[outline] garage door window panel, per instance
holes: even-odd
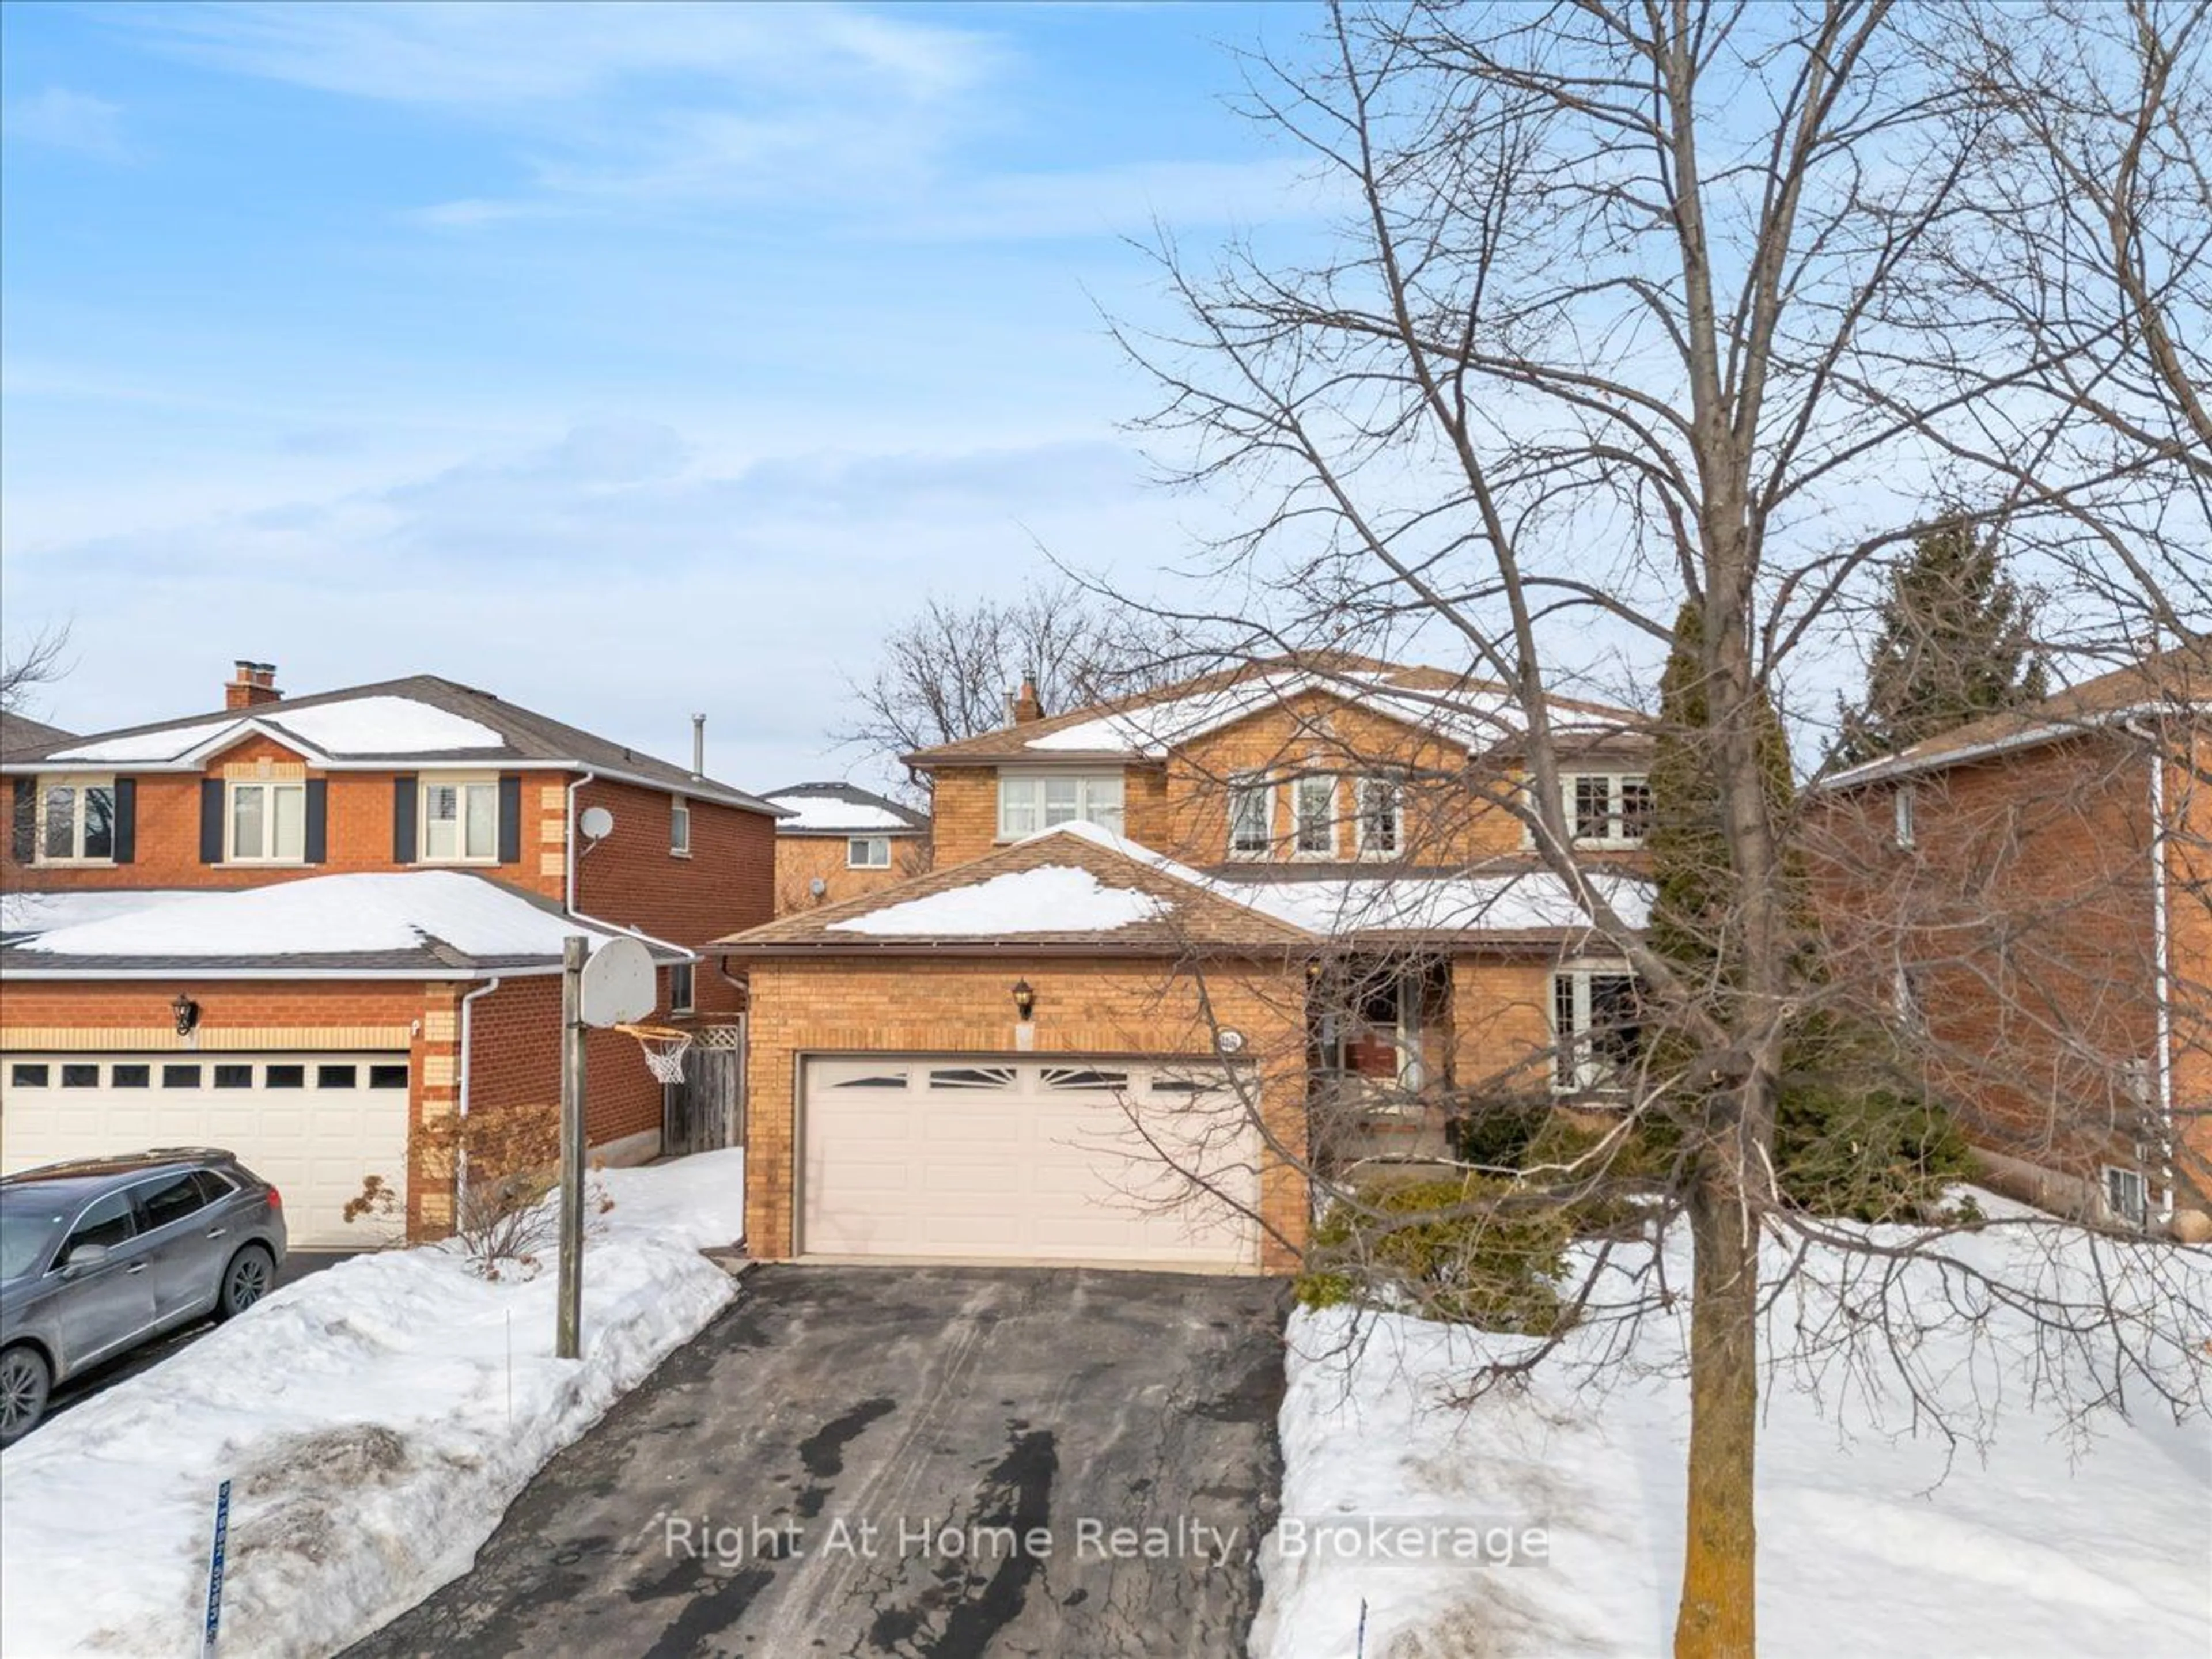
[[[12,1065],[10,1070],[10,1082],[13,1086],[21,1088],[44,1088],[49,1086],[51,1073],[48,1065],[34,1062],[18,1062]]]
[[[348,1064],[326,1064],[317,1066],[316,1086],[319,1090],[351,1089],[356,1086],[359,1067]]]
[[[150,1085],[151,1068],[149,1065],[138,1063],[118,1063],[111,1068],[111,1086],[118,1089],[145,1089]]]
[[[1016,1074],[1013,1067],[959,1067],[933,1070],[929,1074],[929,1087],[934,1090],[1003,1090],[1013,1087]]]
[[[161,1086],[165,1089],[199,1089],[202,1080],[202,1068],[198,1065],[172,1064],[162,1066]]]
[[[253,1079],[253,1067],[249,1064],[217,1064],[213,1068],[213,1086],[218,1090],[236,1090],[251,1089]]]

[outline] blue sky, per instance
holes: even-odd
[[[683,754],[694,708],[709,713],[712,769],[756,788],[865,765],[827,742],[876,638],[927,592],[973,595],[1017,583],[1044,547],[1141,592],[1186,556],[1203,504],[1150,489],[1122,422],[1152,395],[1106,338],[1096,307],[1142,319],[1158,303],[1145,260],[1121,240],[1158,220],[1196,245],[1240,225],[1296,236],[1310,228],[1295,160],[1232,112],[1239,44],[1295,41],[1307,16],[1261,7],[643,7],[9,4],[0,15],[0,583],[9,638],[69,623],[75,672],[46,698],[48,716],[81,731],[207,707],[234,656],[273,659],[295,692],[422,670],[451,675],[664,753]]]

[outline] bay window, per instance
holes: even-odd
[[[427,781],[421,786],[422,860],[425,862],[497,862],[499,816],[497,781],[487,779]]]
[[[1070,822],[1089,822],[1120,835],[1123,826],[1123,781],[1118,773],[1091,775],[1057,774],[1000,775],[999,781],[999,838],[1017,838]]]
[[[232,782],[228,788],[228,859],[233,862],[301,863],[306,859],[306,784],[302,781],[282,782]]]
[[[115,791],[112,778],[57,778],[45,781],[39,797],[38,861],[46,863],[106,861],[114,858]]]
[[[1642,1050],[1641,1020],[1637,984],[1632,975],[1617,969],[1561,971],[1553,976],[1553,1086],[1558,1092],[1576,1093],[1611,1091],[1625,1087]]]

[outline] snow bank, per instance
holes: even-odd
[[[887,936],[988,937],[1009,934],[1112,930],[1156,918],[1170,908],[1165,901],[1138,890],[1108,887],[1089,871],[1070,866],[1045,866],[995,876],[970,886],[933,894],[828,926],[829,930]]]
[[[58,1416],[0,1456],[0,1555],[6,1562],[0,1649],[9,1654],[197,1655],[216,1483],[234,1480],[222,1633],[225,1655],[320,1655],[357,1639],[465,1570],[512,1499],[535,1472],[734,1297],[734,1283],[697,1250],[732,1242],[741,1231],[744,1154],[735,1149],[599,1176],[614,1205],[586,1246],[583,1359],[553,1359],[556,1285],[551,1264],[531,1282],[486,1283],[442,1247],[361,1256],[299,1281],[162,1363]]]
[[[2103,1415],[2086,1444],[2064,1431],[2059,1406],[2024,1382],[2034,1333],[2022,1315],[2006,1313],[1978,1348],[1956,1329],[1929,1335],[1915,1367],[1948,1410],[1970,1420],[1979,1401],[1988,1445],[1950,1447],[1887,1380],[1874,1392],[1832,1364],[1817,1395],[1794,1365],[1765,1380],[1759,1455],[1759,1647],[1770,1659],[1852,1653],[2200,1656],[2211,1651],[2212,1434],[2201,1417],[2178,1427],[2145,1391],[2133,1420]],[[1288,1391],[1281,1414],[1285,1516],[1541,1525],[1549,1534],[1548,1565],[1290,1558],[1279,1533],[1263,1554],[1267,1595],[1249,1647],[1255,1659],[1341,1659],[1353,1652],[1364,1600],[1369,1659],[1658,1655],[1670,1650],[1681,1554],[1688,1400],[1680,1370],[1687,1312],[1646,1324],[1632,1366],[1602,1361],[1597,1336],[1549,1359],[1526,1391],[1492,1393],[1464,1413],[1441,1402],[1479,1364],[1519,1342],[1396,1316],[1300,1311],[1291,1323]],[[1958,1238],[1945,1249],[2021,1279],[2040,1265],[2033,1246],[1992,1233]],[[2212,1251],[2172,1258],[2201,1290],[2212,1291]],[[2167,1352],[2175,1367],[2203,1366],[2203,1353]]]

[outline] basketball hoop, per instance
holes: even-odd
[[[646,1065],[653,1077],[664,1085],[683,1082],[684,1056],[695,1041],[690,1032],[672,1027],[638,1024],[619,1024],[613,1028],[631,1036],[639,1042]]]

